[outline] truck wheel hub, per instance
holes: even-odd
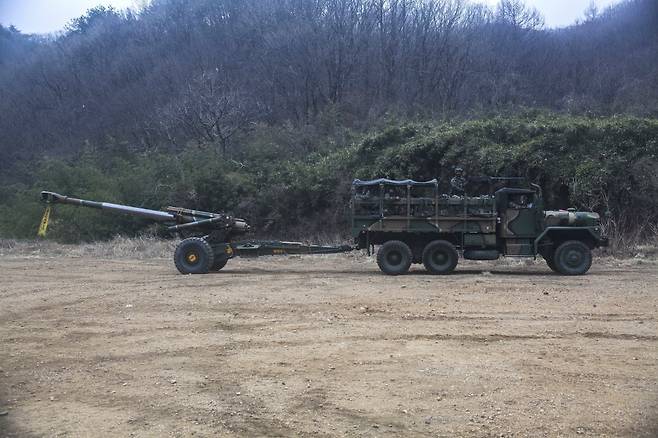
[[[445,253],[438,251],[436,251],[433,256],[433,262],[438,265],[442,265],[446,263],[447,263],[448,259],[447,255]]]
[[[568,265],[574,267],[579,265],[582,261],[582,256],[579,251],[573,250],[568,252],[566,256],[566,260],[565,260]]]
[[[401,263],[402,259],[402,257],[400,253],[395,251],[393,251],[388,254],[387,259],[388,262],[393,265],[397,265]]]

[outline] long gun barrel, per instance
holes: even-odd
[[[167,229],[171,232],[186,231],[192,231],[196,230],[203,234],[214,231],[221,232],[226,238],[247,233],[251,229],[245,220],[220,213],[215,213],[176,207],[167,207],[166,211],[162,211],[111,203],[94,201],[75,198],[48,191],[41,191],[41,199],[48,204],[65,204],[81,206],[142,217],[169,225]]]
[[[55,203],[75,205],[123,213],[131,215],[143,217],[160,222],[176,222],[176,217],[170,213],[161,211],[104,202],[91,201],[70,197],[47,191],[41,191],[41,199],[48,203]]]

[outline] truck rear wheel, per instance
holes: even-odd
[[[592,256],[590,248],[584,243],[580,241],[572,240],[561,244],[556,250],[552,261],[557,271],[564,275],[583,275],[590,269],[592,262]]]
[[[401,241],[393,240],[385,243],[380,247],[377,253],[377,263],[381,271],[389,275],[399,275],[408,272],[412,262],[412,252],[408,245]]]
[[[435,240],[428,244],[423,251],[423,263],[428,272],[439,275],[443,275],[451,273],[456,268],[458,261],[458,254],[456,249],[450,242],[443,240]]]
[[[201,238],[194,237],[182,240],[176,248],[174,255],[174,263],[179,272],[183,274],[203,274],[208,273],[214,263],[214,254],[212,248],[208,242]]]

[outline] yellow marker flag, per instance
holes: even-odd
[[[51,206],[47,205],[39,227],[38,234],[39,237],[45,237],[48,225],[50,215],[51,211]]]

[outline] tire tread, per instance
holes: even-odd
[[[590,248],[584,242],[577,240],[569,240],[559,245],[555,251],[554,256],[552,261],[555,266],[556,271],[563,275],[575,276],[576,275],[583,275],[588,272],[592,264],[592,256]],[[574,245],[575,245],[581,248],[587,258],[585,265],[582,269],[574,270],[561,265],[561,260],[562,252],[568,247]]]
[[[377,263],[381,271],[389,275],[401,275],[407,273],[411,265],[413,257],[410,247],[404,242],[396,240],[392,240],[384,243],[379,249],[377,253]],[[398,269],[391,269],[386,260],[387,252],[396,247],[403,255],[403,260],[402,267]]]
[[[214,264],[214,253],[212,248],[208,242],[205,239],[197,237],[192,237],[183,240],[178,245],[174,253],[174,263],[178,271],[183,274],[203,274],[208,273],[211,268]],[[186,267],[183,261],[185,247],[192,244],[198,245],[206,257],[206,263],[198,267],[198,269],[191,270]]]
[[[445,240],[434,240],[426,245],[423,251],[423,255],[422,257],[424,266],[429,273],[436,275],[447,275],[454,271],[458,263],[459,256],[457,251],[453,244]],[[449,252],[452,259],[447,269],[443,270],[438,270],[432,265],[431,256],[433,250],[438,248],[442,248]]]

